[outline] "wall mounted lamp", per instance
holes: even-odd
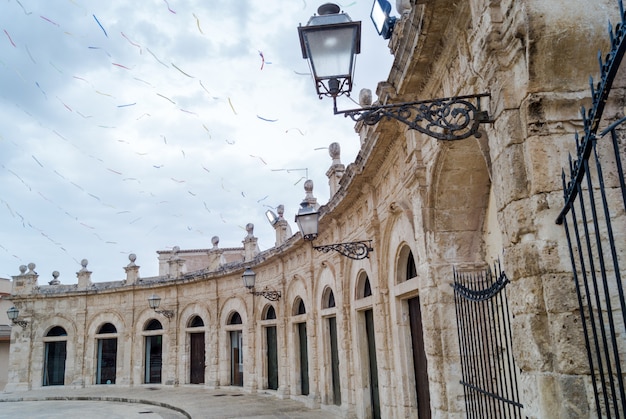
[[[363,108],[337,111],[337,97],[344,95],[349,96],[352,89],[354,69],[356,55],[360,53],[361,33],[361,22],[353,22],[347,14],[341,12],[337,4],[327,3],[318,8],[318,14],[311,17],[307,25],[298,27],[301,48],[303,58],[308,60],[314,79],[317,93],[320,99],[324,96],[333,98],[335,115],[342,114],[356,122],[362,122],[367,125],[376,125],[382,118],[395,119],[405,124],[410,128],[440,140],[458,140],[474,136],[479,137],[479,124],[492,122],[489,117],[487,111],[481,110],[480,98],[491,96],[487,93],[373,106],[368,103]],[[390,37],[393,26],[388,15],[390,8],[385,5],[386,1],[375,0],[372,12],[372,18],[379,33],[383,34],[386,23]]]
[[[383,37],[383,39],[389,39],[391,36],[397,19],[389,15],[391,8],[391,4],[386,0],[374,0],[370,16],[375,27],[379,35]]]
[[[27,326],[28,322],[22,319],[19,319],[19,310],[15,307],[13,306],[7,310],[7,315],[13,324],[16,324],[23,328]]]
[[[153,309],[156,313],[161,314],[167,318],[170,319],[174,316],[174,311],[170,310],[160,310],[158,309],[160,305],[161,299],[160,297],[154,294],[148,298],[149,307]]]
[[[325,253],[332,251],[336,251],[342,255],[355,260],[361,260],[369,257],[369,253],[373,251],[371,244],[372,240],[361,241],[312,246],[316,250]],[[318,236],[319,212],[311,205],[307,201],[301,202],[301,207],[296,215],[295,220],[303,236],[304,240],[311,241],[315,240]]]
[[[254,290],[256,278],[256,274],[251,268],[247,268],[242,275],[243,284],[250,292],[252,294],[256,296],[262,296],[267,299],[271,301],[276,301],[280,300],[281,296],[281,292],[279,291],[271,290],[266,287],[263,291],[256,291]]]

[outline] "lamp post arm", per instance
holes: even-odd
[[[395,119],[424,134],[440,140],[458,140],[467,138],[473,135],[479,137],[479,124],[492,122],[489,118],[487,111],[481,110],[480,98],[490,96],[489,93],[433,99],[383,105],[338,111],[336,101],[334,97],[334,115],[342,114],[356,122],[362,122],[367,125],[376,125],[382,118]]]
[[[312,247],[316,250],[325,253],[332,251],[335,251],[351,259],[358,260],[369,258],[369,253],[373,251],[373,247],[371,245],[371,240],[367,240],[365,241],[349,242],[315,246]]]

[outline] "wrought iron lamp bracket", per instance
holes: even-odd
[[[12,320],[12,323],[18,325],[22,328],[25,328],[28,324],[28,322],[24,320],[16,319]]]
[[[257,291],[251,290],[250,293],[256,296],[262,296],[270,301],[276,301],[280,300],[281,296],[281,291],[278,291],[272,290],[267,287],[266,287],[261,291]]]
[[[161,310],[155,309],[154,311],[159,314],[161,314],[167,318],[168,319],[169,319],[173,318],[174,314],[174,311],[170,310]]]
[[[333,96],[335,115],[342,114],[356,122],[362,122],[367,125],[374,125],[384,118],[397,120],[407,125],[412,129],[439,140],[461,140],[471,136],[480,137],[478,130],[481,123],[492,123],[487,111],[481,109],[480,98],[490,96],[489,93],[478,94],[435,99],[367,107],[337,111],[336,96]]]
[[[371,245],[372,240],[367,240],[363,241],[351,242],[314,246],[312,247],[318,251],[325,253],[332,251],[335,251],[353,260],[360,260],[369,258],[369,253],[373,251],[373,247]]]

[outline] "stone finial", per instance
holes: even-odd
[[[88,288],[92,285],[91,280],[91,272],[87,269],[88,261],[87,259],[82,259],[81,262],[82,269],[77,273],[78,283],[78,287],[82,289]]]
[[[329,154],[332,159],[331,165],[326,174],[329,180],[329,184],[330,192],[331,197],[335,195],[339,188],[339,183],[345,172],[345,166],[341,163],[340,156],[340,151],[341,151],[339,143],[334,142],[329,145]]]
[[[410,0],[396,0],[396,9],[398,13],[402,15],[403,14],[410,11],[411,9],[411,4]]]
[[[254,224],[249,222],[246,226],[247,236],[243,239],[244,249],[244,261],[248,261],[254,259],[260,252],[258,245],[258,239],[253,235],[254,229]]]
[[[130,262],[124,269],[126,273],[126,284],[132,284],[136,283],[139,278],[139,266],[135,264],[136,258],[136,254],[132,253],[127,256]]]
[[[211,242],[214,250],[218,248],[219,241],[219,237],[217,236],[213,236],[211,240]]]
[[[317,200],[313,195],[313,181],[309,179],[305,181],[304,185],[305,193],[305,197],[303,201],[309,204],[309,206],[313,206],[316,209],[320,208],[319,207],[319,203],[318,205]]]
[[[360,90],[359,95],[359,104],[363,107],[368,107],[372,105],[372,93],[371,89],[367,89],[365,88]]]
[[[37,272],[35,272],[36,264],[31,262],[31,263],[27,264],[29,265],[27,266],[29,271],[28,274],[37,274]]]
[[[169,269],[169,277],[174,278],[178,278],[185,273],[185,260],[181,258],[179,254],[180,250],[180,246],[174,246],[172,249],[172,255],[168,261]]]
[[[275,228],[276,236],[276,241],[275,245],[279,246],[292,236],[292,232],[288,222],[284,218],[284,205],[281,204],[277,206],[278,219],[273,226]]]
[[[60,274],[59,272],[55,270],[55,271],[52,272],[52,276],[53,278],[50,282],[49,280],[49,285],[58,285],[60,284],[60,280],[58,278]]]
[[[28,294],[33,292],[37,286],[38,275],[35,271],[35,267],[36,267],[34,263],[30,263],[27,265],[21,265],[19,268],[20,274],[11,278],[13,279],[12,286],[12,294]]]

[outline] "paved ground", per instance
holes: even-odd
[[[279,400],[273,395],[260,392],[256,394],[245,393],[237,389],[223,389],[211,390],[196,386],[162,387],[131,387],[95,386],[87,388],[49,387],[30,391],[0,392],[0,418],[35,418],[58,419],[86,418],[95,419],[140,418],[144,419],[225,418],[292,418],[297,419],[336,418],[331,412],[307,409],[302,403],[292,400]]]

